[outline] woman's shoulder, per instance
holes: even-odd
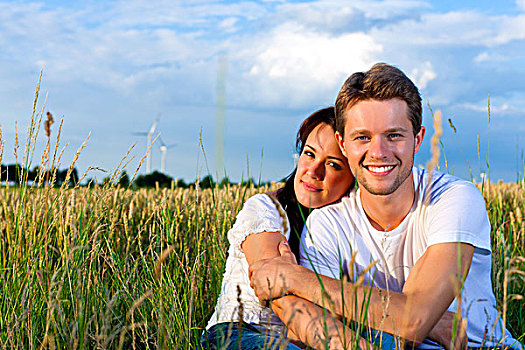
[[[242,209],[251,209],[260,210],[258,209],[266,210],[270,209],[271,210],[277,210],[274,200],[276,196],[269,192],[267,193],[259,193],[254,195],[247,199]]]
[[[240,244],[246,236],[253,233],[265,232],[281,232],[285,237],[289,230],[285,222],[287,222],[284,211],[279,209],[279,203],[274,201],[268,194],[262,193],[250,197],[245,203],[242,210],[238,214],[235,223],[228,233],[230,239],[230,243],[235,243]]]

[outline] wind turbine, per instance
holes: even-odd
[[[159,117],[157,117],[151,126],[148,132],[136,132],[132,134],[147,136],[146,152],[147,152],[150,146],[152,139],[154,133],[157,127],[159,121]],[[151,171],[151,153],[150,151],[147,155],[146,164],[146,172],[148,175]]]
[[[167,151],[170,148],[174,147],[177,144],[166,145],[160,136],[159,137],[161,156],[161,173],[165,174],[166,157]]]

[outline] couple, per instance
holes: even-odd
[[[490,225],[482,196],[473,184],[448,175],[414,168],[413,161],[423,139],[421,98],[415,85],[397,68],[384,64],[377,64],[368,71],[351,75],[339,92],[334,109],[328,108],[315,113],[304,121],[298,133],[297,141],[301,151],[297,167],[281,189],[273,193],[255,195],[246,202],[228,236],[231,245],[220,297],[201,341],[205,348],[252,349],[275,348],[297,349],[305,344],[314,348],[370,348],[374,346],[386,349],[399,348],[405,344],[422,348],[459,347],[508,347],[518,349],[522,347],[503,326],[497,311],[491,283]],[[458,334],[456,344],[451,344],[452,333]],[[458,308],[462,317],[453,317]],[[320,208],[309,215],[309,208]],[[295,232],[302,232],[300,242]]]

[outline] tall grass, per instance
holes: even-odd
[[[219,292],[228,246],[226,234],[246,199],[256,193],[268,191],[268,187],[229,185],[223,188],[203,189],[164,188],[135,190],[114,185],[115,181],[109,181],[103,186],[93,183],[86,187],[70,187],[67,181],[59,189],[53,186],[53,171],[62,153],[49,142],[41,160],[41,176],[31,186],[24,182],[20,187],[0,186],[0,313],[0,347],[12,349],[99,348],[124,349],[164,348],[198,349],[201,332],[212,313]],[[525,333],[523,298],[525,294],[525,237],[523,219],[525,213],[524,182],[513,184],[500,183],[480,187],[485,197],[492,226],[494,287],[502,317],[514,335],[523,337]],[[31,118],[23,159],[26,169],[31,162],[44,108],[39,112],[35,107]],[[116,167],[112,179],[117,179],[124,161]],[[72,169],[82,145],[70,164]]]
[[[256,192],[268,190],[237,186],[216,190],[214,204],[211,199],[211,190],[186,190],[175,188],[135,190],[95,186],[91,188],[57,189],[33,188],[24,189],[1,187],[0,192],[0,215],[3,219],[0,225],[0,270],[2,276],[0,314],[0,345],[5,348],[129,348],[136,345],[140,347],[196,348],[203,323],[209,316],[218,294],[227,247],[226,232],[244,200]]]

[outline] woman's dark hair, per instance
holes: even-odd
[[[277,199],[286,212],[289,220],[290,236],[288,241],[291,249],[299,262],[299,256],[300,238],[304,224],[312,208],[305,207],[298,202],[295,194],[294,185],[294,180],[297,168],[285,179],[285,185],[280,189],[276,191],[275,195]],[[335,111],[334,107],[328,107],[315,112],[303,121],[298,131],[296,138],[296,148],[300,156],[304,148],[305,143],[309,135],[318,125],[323,123],[331,127],[335,131],[336,126]]]

